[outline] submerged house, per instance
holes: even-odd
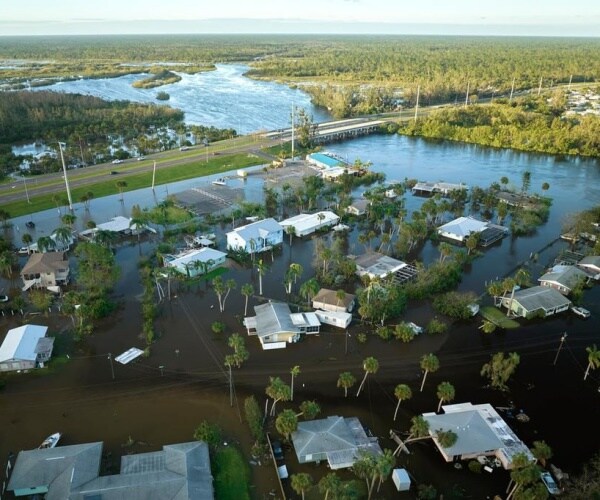
[[[460,217],[437,228],[437,231],[439,235],[453,242],[465,243],[471,234],[475,233],[479,233],[479,246],[486,247],[499,240],[508,234],[508,228],[485,221],[481,221],[472,217]]]
[[[213,269],[225,263],[227,254],[211,248],[205,247],[204,248],[184,251],[176,255],[164,255],[164,263],[165,267],[170,267],[175,269],[182,274],[192,277],[207,273]]]
[[[97,225],[96,227],[84,230],[79,233],[79,236],[85,239],[93,240],[96,234],[100,231],[107,231],[123,235],[133,235],[140,234],[145,231],[156,233],[156,231],[148,226],[144,225],[138,225],[134,223],[132,224],[131,220],[133,219],[121,216],[116,216],[108,221]]]
[[[338,292],[331,289],[321,288],[312,300],[312,307],[315,309],[320,309],[325,311],[346,312],[351,312],[356,304],[356,298],[354,294],[344,293],[343,296],[338,296]]]
[[[0,346],[0,372],[11,371],[26,370],[41,367],[51,358],[53,348],[54,338],[46,337],[48,327],[39,325],[33,325],[30,324],[9,330],[3,342]]]
[[[24,291],[32,287],[40,288],[53,287],[68,284],[70,271],[69,262],[65,252],[47,252],[45,253],[33,253],[21,271],[21,275],[24,285],[22,289]]]
[[[291,227],[294,227],[294,235],[300,237],[309,235],[322,228],[330,227],[336,225],[339,221],[339,216],[330,211],[322,211],[312,214],[300,214],[284,220],[279,223],[286,230]]]
[[[530,450],[516,435],[490,404],[474,404],[468,403],[442,406],[445,414],[427,413],[421,415],[429,425],[429,432],[439,451],[447,462],[451,462],[457,459],[464,460],[474,459],[480,456],[496,457],[501,463],[504,469],[512,469],[515,455],[524,454],[532,461],[536,461]],[[446,448],[441,445],[436,436],[438,431],[453,431],[456,435],[458,440],[451,446]]]
[[[22,451],[18,455],[7,488],[16,497],[29,497],[42,494],[47,500],[137,499],[160,500],[165,499],[198,500],[213,500],[214,494],[208,447],[205,442],[196,441],[178,444],[166,445],[159,451],[122,456],[119,474],[101,476],[103,443],[99,442]]]
[[[569,295],[577,285],[588,280],[588,275],[576,266],[564,265],[558,265],[553,267],[550,271],[541,276],[538,280],[543,287],[549,287],[557,290],[564,295]]]
[[[283,240],[283,228],[274,218],[268,218],[263,220],[257,221],[237,228],[227,233],[227,248],[233,251],[244,251],[248,253],[258,253],[269,250],[275,246],[282,244]]]
[[[337,416],[331,416],[322,419],[298,422],[297,430],[291,434],[293,444],[299,463],[326,462],[332,470],[352,467],[362,451],[374,455],[382,455],[382,450],[378,443],[377,438],[368,436],[358,418],[354,417],[348,418]]]
[[[315,313],[291,313],[289,307],[286,303],[274,302],[269,302],[254,307],[256,316],[244,318],[244,325],[246,326],[248,335],[257,335],[264,350],[270,349],[285,348],[287,343],[293,343],[299,341],[302,334],[318,334],[320,330],[320,322]]]
[[[346,207],[345,212],[352,215],[359,216],[366,214],[369,206],[370,206],[370,201],[364,198],[360,198],[356,200]]]
[[[538,286],[519,290],[514,293],[512,300],[510,295],[501,298],[501,305],[508,309],[509,307],[513,314],[520,317],[529,318],[535,316],[540,316],[545,317],[568,310],[571,305],[571,301],[554,288]]]
[[[355,258],[356,268],[356,272],[359,277],[366,276],[372,279],[383,279],[389,276],[396,282],[400,284],[411,280],[415,278],[418,272],[416,267],[399,260],[377,252],[370,252]]]
[[[600,280],[600,256],[586,256],[577,263],[577,267],[578,267],[596,280]]]

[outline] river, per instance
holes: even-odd
[[[235,375],[242,415],[243,397],[254,393],[262,406],[269,375],[288,379],[290,366],[301,365],[296,402],[314,398],[322,404],[325,415],[359,416],[387,448],[393,445],[386,438],[390,426],[406,431],[412,414],[436,409],[435,386],[445,379],[456,385],[457,401],[521,407],[531,418],[530,424],[510,423],[527,443],[544,438],[554,449],[556,463],[573,473],[600,448],[600,436],[592,431],[583,439],[573,439],[572,428],[594,429],[600,417],[597,388],[600,380],[594,372],[584,384],[585,346],[600,342],[600,286],[585,292],[584,304],[593,314],[586,322],[568,313],[546,321],[533,321],[516,330],[485,336],[477,329],[479,321],[454,324],[448,333],[438,336],[424,335],[408,345],[371,338],[363,346],[355,336],[365,328],[355,324],[347,338],[340,332],[327,332],[281,351],[261,351],[254,337],[246,338],[251,357]],[[116,365],[113,381],[106,353],[119,353],[133,346],[141,346],[139,288],[136,265],[140,252],[147,256],[158,242],[153,240],[121,246],[115,252],[123,272],[116,291],[121,306],[115,315],[98,326],[96,333],[73,350],[73,360],[55,374],[46,376],[12,377],[0,397],[0,455],[36,445],[45,436],[58,430],[65,432],[65,445],[104,439],[107,450],[117,456],[125,452],[121,446],[130,435],[136,442],[135,451],[153,450],[164,444],[188,440],[199,420],[219,421],[228,435],[248,451],[251,443],[236,407],[229,409],[227,386],[221,361],[228,350],[225,338],[213,334],[209,324],[216,319],[227,324],[227,332],[245,332],[240,322],[244,306],[239,286],[246,281],[257,287],[256,271],[231,264],[227,277],[238,281],[238,290],[231,293],[225,315],[217,313],[215,293],[204,283],[175,289],[173,301],[162,305],[157,323],[158,338],[149,357],[127,366]],[[590,159],[554,157],[393,135],[371,136],[329,145],[328,149],[352,160],[372,161],[374,170],[384,172],[389,180],[416,178],[423,181],[463,182],[484,187],[506,175],[518,187],[524,171],[531,171],[531,191],[540,192],[542,183],[548,182],[553,203],[548,221],[529,237],[507,238],[488,249],[467,270],[459,289],[483,292],[486,281],[506,273],[557,238],[565,215],[600,204],[600,162]],[[447,494],[459,487],[472,499],[501,494],[508,480],[507,474],[477,475],[445,465],[431,446],[424,446],[400,460],[419,482],[432,483]],[[97,223],[118,214],[127,215],[133,204],[150,206],[167,194],[208,183],[209,179],[194,179],[159,187],[155,197],[149,188],[126,193],[122,204],[116,196],[93,200],[89,214],[77,203],[78,227],[92,216]],[[292,247],[285,244],[281,255],[276,255],[264,280],[265,298],[286,299],[281,278],[290,261],[301,263],[305,270],[302,281],[309,278],[315,240],[297,238]],[[507,395],[486,389],[478,371],[492,351],[519,351],[522,361]],[[335,384],[338,373],[347,369],[360,378],[362,359],[373,354],[382,365],[361,397],[344,398]],[[425,353],[436,352],[441,360],[440,372],[430,375],[423,393],[415,392],[421,374],[417,360]],[[264,467],[252,467],[257,499],[265,497],[275,486],[272,470]],[[116,99],[124,77],[107,81],[84,80],[60,85],[64,88],[98,87]],[[416,396],[403,404],[397,423],[390,422],[394,407],[393,388],[399,382],[410,383]],[[57,209],[31,215],[36,224],[34,239],[60,225]],[[427,304],[410,304],[405,318],[423,324],[432,316]],[[566,244],[557,241],[540,254],[540,262],[530,268],[539,273]],[[259,83],[242,79],[236,95],[230,88],[230,102],[243,102]],[[55,315],[35,320],[50,324],[59,338],[58,350],[64,349],[65,336],[58,333],[68,322]],[[298,468],[291,450],[285,452],[290,467],[312,473],[316,478],[324,472],[325,466]],[[261,192],[262,181],[252,176],[242,185],[251,199]],[[556,367],[552,363],[561,333],[567,331],[570,337]],[[427,263],[437,258],[436,246],[427,243],[418,258]],[[15,219],[7,235],[17,239],[29,217]],[[418,210],[424,199],[406,194],[408,211]],[[276,112],[275,106],[260,102],[244,116],[256,116],[264,107]],[[19,323],[19,317],[0,318],[2,330]],[[361,253],[355,234],[351,237],[350,252]],[[240,79],[241,66],[234,66],[229,81]],[[212,89],[213,105],[220,106],[218,89]],[[387,483],[382,494],[392,498],[393,488]],[[261,126],[253,121],[247,121],[246,131]],[[216,228],[221,235],[228,227]],[[251,297],[250,306],[259,303]],[[226,74],[230,67],[219,67]],[[217,73],[196,76],[207,78]]]

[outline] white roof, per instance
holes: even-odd
[[[116,232],[119,233],[138,229],[136,224],[130,225],[131,218],[127,218],[122,216],[117,216],[106,222],[97,225],[96,227],[79,232],[82,235],[90,235],[95,233],[100,230]]]
[[[234,233],[236,233],[247,242],[252,239],[257,240],[261,238],[266,238],[271,233],[281,231],[283,230],[282,226],[273,218],[267,218],[247,225],[236,228],[232,231],[227,233],[227,235]]]
[[[299,327],[304,326],[320,326],[320,322],[316,314],[311,312],[307,312],[305,313],[294,313],[290,314],[291,321],[294,325]]]
[[[115,361],[125,365],[142,355],[144,351],[138,348],[133,347],[123,353],[115,358]]]
[[[36,356],[35,349],[40,338],[45,337],[48,327],[39,325],[23,325],[23,326],[9,330],[4,341],[0,347],[0,362],[6,361],[10,359],[36,361]]]
[[[216,261],[228,256],[226,253],[211,248],[205,247],[205,248],[186,251],[174,256],[173,259],[168,261],[166,265],[173,266],[185,266],[192,262],[200,261],[203,262],[207,262],[211,260]]]
[[[460,217],[452,221],[439,227],[438,232],[450,233],[462,237],[468,237],[473,232],[481,232],[488,226],[487,222],[480,221],[471,217]]]
[[[312,214],[300,214],[284,220],[280,222],[280,225],[284,227],[293,226],[299,234],[308,229],[314,228],[328,224],[335,224],[340,218],[334,213],[330,211],[322,211]],[[321,214],[322,218],[318,219]]]

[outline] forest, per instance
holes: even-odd
[[[571,118],[563,116],[562,95],[558,91],[548,104],[546,96],[519,98],[509,103],[505,100],[498,100],[489,105],[470,105],[466,107],[444,108],[431,113],[426,117],[405,124],[398,129],[400,134],[420,136],[466,142],[495,147],[556,154],[580,155],[598,157],[600,153],[600,117],[589,115],[579,116]]]

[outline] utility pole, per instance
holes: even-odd
[[[568,90],[572,89],[571,88],[572,80],[572,76],[573,76],[571,73],[568,86]]]
[[[516,77],[513,77],[511,89],[509,100],[509,102],[511,102],[513,97],[515,82]]]
[[[27,185],[25,176],[24,178],[23,176],[24,185],[26,196],[26,198],[29,205],[31,203],[30,200],[28,193]]]
[[[69,209],[73,211],[73,207],[72,198],[68,181],[66,165],[65,164],[62,146],[62,142],[58,142],[59,146],[62,164],[66,189],[69,203]]]
[[[543,79],[543,77],[540,77],[539,88],[538,86],[538,91],[537,95],[539,96],[541,92],[542,85]]]
[[[115,377],[113,364],[112,357],[111,353],[108,353],[108,359],[110,363],[112,378],[114,381]]]
[[[295,111],[294,104],[292,104],[291,125],[291,158],[293,162],[294,156],[294,149],[295,143],[294,145],[295,139],[294,135],[295,131],[294,125],[295,119]]]
[[[415,108],[415,113],[414,120],[416,123],[418,116],[419,99],[420,93],[420,85],[418,85],[417,90],[417,94]]]
[[[345,355],[347,355],[348,351],[348,339],[349,333],[348,335],[348,331],[346,328],[345,337]]]
[[[567,337],[567,333],[565,332],[564,332],[561,337],[560,342],[556,355],[554,359],[553,365],[556,365],[558,358],[564,343]]]
[[[466,94],[465,103],[465,107],[469,106],[468,105],[469,94],[470,86],[470,82],[468,82]]]
[[[161,374],[161,378],[164,374],[164,365],[160,365],[159,367]]]
[[[232,373],[231,364],[228,365],[229,371],[229,375],[230,395],[230,406],[233,407],[233,384]]]
[[[156,164],[156,161],[154,161],[153,169],[152,182],[152,189],[154,192],[155,182]]]

